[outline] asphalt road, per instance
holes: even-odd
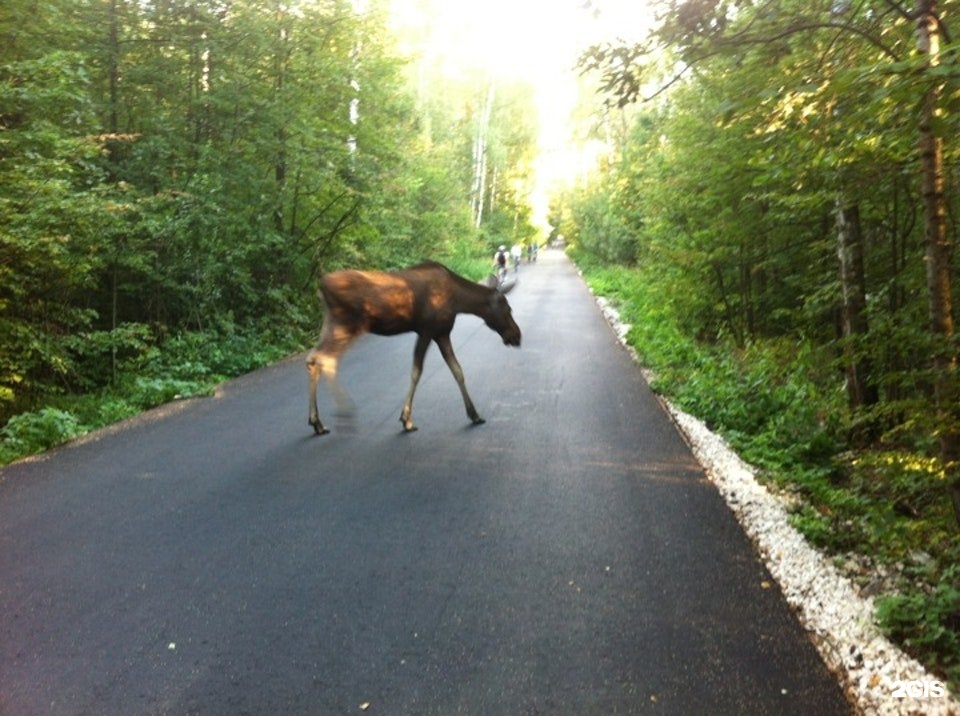
[[[321,394],[321,411],[334,433],[316,438],[307,424],[306,373],[300,356],[229,383],[217,397],[172,405],[50,454],[0,470],[0,715],[47,714],[662,714],[836,714],[850,709],[726,507],[605,322],[571,264],[560,254],[546,251],[535,266],[523,266],[510,300],[524,336],[521,350],[509,349],[475,317],[460,317],[453,341],[484,425],[470,428],[454,381],[435,348],[429,353],[413,411],[420,431],[403,435],[398,419],[410,370],[413,336],[362,339],[345,360],[340,374],[358,409],[350,425],[332,419],[329,394]]]

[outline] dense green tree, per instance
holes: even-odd
[[[5,62],[0,65],[0,348],[0,416],[26,406],[45,386],[58,389],[70,386],[71,361],[62,337],[89,326],[94,317],[84,306],[84,295],[92,286],[103,261],[93,251],[92,238],[109,218],[101,215],[102,198],[98,192],[97,145],[84,134],[95,113],[90,98],[90,78],[81,54],[56,45],[50,28],[69,16],[71,3],[51,3],[49,16],[35,13],[35,3],[13,2],[4,11],[0,27],[5,47]]]

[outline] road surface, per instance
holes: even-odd
[[[841,694],[726,507],[605,322],[572,265],[561,253],[545,252],[535,266],[524,265],[510,299],[524,335],[521,350],[507,348],[478,318],[460,317],[453,341],[485,426],[470,427],[454,382],[435,347],[428,355],[413,412],[420,431],[403,435],[398,419],[408,380],[414,337],[364,337],[346,358],[340,376],[358,407],[352,422],[336,424],[327,393],[321,394],[321,412],[334,431],[316,438],[307,424],[306,376],[301,355],[227,384],[216,398],[173,404],[74,445],[0,471],[0,715],[46,714],[630,714],[836,714],[850,712]]]

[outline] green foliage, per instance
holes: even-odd
[[[69,412],[49,407],[33,412],[24,413],[10,419],[0,432],[0,464],[22,456],[49,449],[72,439],[85,432],[85,428],[74,415]]]
[[[142,408],[130,398],[124,397],[114,397],[107,395],[95,395],[94,399],[96,403],[94,407],[95,411],[92,424],[98,426],[104,426],[119,422],[138,414]]]
[[[209,388],[201,383],[194,381],[167,377],[161,378],[136,377],[128,394],[131,402],[144,408],[155,406],[175,400],[201,396],[210,394]]]
[[[29,405],[34,397],[49,387],[59,388],[69,368],[69,357],[63,350],[62,336],[87,328],[94,317],[82,300],[100,263],[86,240],[96,226],[95,201],[88,187],[98,174],[89,168],[97,147],[78,133],[90,116],[89,80],[79,54],[56,49],[41,58],[21,58],[0,66],[0,214],[0,420]]]
[[[153,343],[153,333],[149,326],[144,324],[128,323],[108,331],[83,331],[66,337],[63,342],[66,354],[69,358],[69,374],[75,386],[81,390],[95,389],[113,382],[116,371],[133,370],[142,363],[146,354],[151,350]]]
[[[905,587],[905,593],[882,597],[877,600],[877,615],[879,621],[888,635],[903,645],[929,669],[945,674],[952,683],[960,683],[960,585],[960,568],[955,562],[933,580],[931,589],[918,589],[914,586]]]
[[[216,385],[223,381],[267,364],[302,347],[307,340],[308,331],[298,328],[279,333],[272,327],[242,329],[225,322],[217,331],[181,333],[161,340],[143,325],[126,325],[116,332],[77,336],[71,345],[80,346],[74,360],[85,367],[76,373],[90,379],[88,390],[48,397],[48,407],[14,416],[0,432],[0,464],[53,447],[89,431],[135,415],[139,412],[170,401],[211,395]],[[97,383],[95,378],[109,370],[111,353],[115,349],[117,353],[117,372],[112,380]],[[102,364],[98,373],[92,366]]]
[[[654,370],[654,388],[671,396],[681,408],[699,417],[742,449],[747,459],[761,466],[786,467],[827,463],[844,445],[837,435],[844,406],[837,404],[833,375],[823,373],[824,357],[808,345],[785,339],[754,340],[742,350],[730,345],[704,345],[690,339],[684,331],[680,311],[670,303],[668,289],[657,277],[658,267],[630,269],[613,265],[599,266],[579,251],[574,252],[595,293],[616,299],[624,321],[632,325],[628,338],[646,366]]]
[[[608,188],[600,185],[583,192],[582,187],[571,193],[566,209],[573,227],[569,235],[582,249],[603,260],[625,264],[635,263],[637,251],[636,240],[629,225],[613,203],[613,196]]]
[[[447,252],[441,255],[438,259],[453,271],[467,278],[477,281],[484,281],[492,272],[492,264],[491,257],[493,252],[478,252],[475,244],[462,242],[458,245],[450,245]]]
[[[838,532],[832,521],[809,504],[804,504],[790,514],[790,524],[805,536],[813,545],[829,545],[840,552],[854,548],[856,544],[856,539],[849,539],[846,532]]]

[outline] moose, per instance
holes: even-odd
[[[404,270],[385,272],[341,270],[328,273],[321,279],[320,296],[325,310],[319,343],[308,353],[306,361],[309,377],[309,422],[318,436],[330,432],[321,421],[317,405],[317,386],[322,375],[326,375],[337,404],[342,407],[347,401],[337,381],[338,361],[358,337],[366,333],[389,336],[409,332],[417,333],[410,384],[400,417],[405,432],[418,430],[412,419],[412,405],[415,391],[422,372],[424,358],[431,342],[435,342],[459,387],[469,419],[476,425],[484,423],[468,394],[462,369],[455,356],[450,337],[457,316],[463,312],[481,317],[488,327],[500,335],[505,345],[520,347],[521,334],[504,293],[494,286],[468,281],[437,262],[425,262]]]

